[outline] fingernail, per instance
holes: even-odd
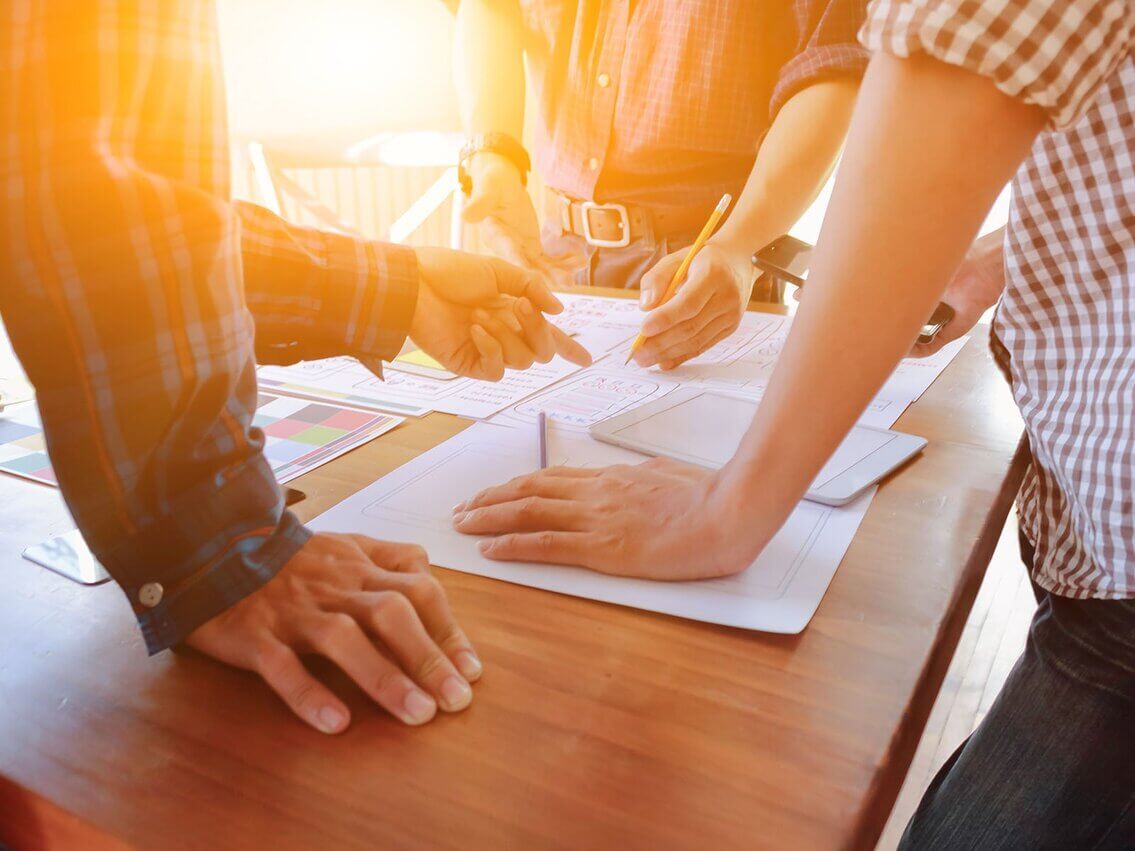
[[[466,679],[471,681],[479,678],[483,671],[483,665],[477,656],[472,651],[464,650],[457,654],[456,661],[457,668]]]
[[[318,711],[316,720],[318,728],[323,732],[329,734],[333,734],[339,732],[346,723],[346,719],[342,712],[336,708],[331,706],[324,706]]]
[[[478,547],[479,551],[483,554],[487,554],[491,549],[493,545],[493,539],[485,539],[478,542]]]
[[[646,306],[650,301],[650,291],[646,290],[642,290],[640,293],[640,306]]]
[[[464,679],[457,677],[449,677],[442,683],[441,690],[442,706],[449,711],[455,711],[465,708],[472,699],[472,691],[469,685]]]
[[[460,526],[466,519],[468,515],[464,512],[460,512],[453,517],[453,526]]]
[[[436,710],[436,705],[433,699],[420,690],[412,689],[404,700],[404,719],[407,723],[414,724],[424,723],[432,718]]]
[[[452,511],[455,515],[463,510],[466,504],[464,501],[453,506]]]

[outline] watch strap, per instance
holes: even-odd
[[[514,164],[520,174],[522,185],[526,186],[528,173],[531,169],[531,161],[528,153],[520,142],[507,133],[493,132],[495,133],[476,134],[469,139],[460,152],[458,166],[458,176],[462,191],[468,196],[472,190],[472,180],[467,169],[467,163],[474,154],[481,152],[490,152],[504,157]]]

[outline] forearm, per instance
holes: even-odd
[[[789,230],[819,194],[835,166],[850,123],[859,84],[859,78],[849,76],[818,82],[800,91],[788,100],[778,113],[762,144],[747,183],[729,218],[713,240],[734,253],[748,254],[758,250]]]
[[[414,250],[402,246],[296,226],[255,205],[239,201],[234,205],[241,222],[241,253],[246,301],[256,324],[256,356],[259,363],[286,363],[345,355],[381,360],[393,358],[404,344],[415,311],[419,284],[419,270]]]
[[[519,141],[522,137],[524,120],[525,82],[523,55],[522,24],[518,0],[463,0],[458,10],[454,46],[454,75],[464,127],[468,134],[495,132],[507,133]]]
[[[21,189],[0,200],[0,217],[19,225],[20,239],[0,240],[0,305],[16,351],[34,384],[52,462],[62,492],[89,546],[126,593],[152,652],[168,646],[271,578],[307,535],[287,512],[262,450],[262,435],[250,426],[257,398],[250,320],[241,296],[238,228],[226,199],[228,166],[212,18],[186,0],[166,3],[139,22],[136,11],[110,3],[61,16],[40,5],[35,12],[0,18],[28,50],[28,58],[0,76],[0,101],[14,105],[13,120],[27,131],[16,141],[16,154],[0,164],[0,182]],[[104,48],[109,43],[137,44],[139,50],[123,54]],[[118,90],[153,94],[119,103]]]
[[[738,452],[723,474],[720,487],[728,505],[743,506],[746,522],[737,521],[757,551],[770,539],[822,466],[906,352],[968,248],[993,199],[1026,155],[1044,120],[1040,112],[1002,95],[985,79],[927,59],[901,60],[878,54],[866,76],[809,281],[809,290],[758,412]],[[983,137],[982,157],[973,157],[973,127],[996,127],[998,132]],[[768,518],[761,527],[751,523],[753,517]]]

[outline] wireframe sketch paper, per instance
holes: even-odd
[[[380,379],[353,358],[338,357],[286,366],[263,366],[257,372],[261,387],[290,395],[339,402],[369,409],[418,416],[437,411],[478,419],[488,417],[513,403],[542,389],[579,370],[579,366],[557,357],[547,364],[536,364],[524,371],[508,370],[500,382],[481,381],[468,378],[446,380],[390,370]]]
[[[549,317],[549,321],[570,335],[597,359],[638,334],[646,314],[640,310],[635,300],[572,294],[556,295],[564,305],[563,313]]]
[[[781,633],[798,633],[810,621],[869,505],[870,494],[841,509],[801,502],[772,542],[748,570],[735,577],[679,583],[606,576],[580,568],[492,561],[479,554],[477,538],[460,534],[452,528],[451,507],[485,488],[537,469],[535,428],[510,428],[480,422],[328,510],[309,525],[317,530],[361,533],[380,538],[419,541],[427,547],[433,563],[461,571],[566,594],[718,624]],[[549,455],[551,463],[590,467],[642,462],[646,456],[594,441],[577,431],[554,426],[549,429]]]
[[[500,424],[517,425],[530,423],[535,409],[546,409],[550,418],[562,425],[583,429],[603,419],[656,400],[679,387],[714,389],[757,400],[763,397],[792,324],[791,317],[746,312],[737,331],[696,358],[669,372],[624,363],[632,341],[628,339],[589,368],[503,410],[489,421]],[[904,359],[860,418],[859,424],[889,429],[908,407],[918,399],[965,345],[966,337],[951,343],[929,359]],[[612,392],[600,391],[600,383]]]

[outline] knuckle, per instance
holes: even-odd
[[[540,552],[547,552],[553,549],[556,543],[557,538],[555,533],[550,531],[543,531],[536,534],[534,540],[535,548]]]
[[[313,683],[309,681],[305,681],[290,691],[287,697],[289,703],[293,708],[302,713],[305,710],[310,707],[314,700],[316,693],[316,689]]]
[[[517,502],[515,512],[518,519],[530,521],[535,519],[539,511],[539,498],[535,496],[526,496]]]
[[[255,669],[266,679],[270,679],[279,673],[283,667],[285,654],[283,646],[268,637],[264,636],[256,641],[253,647],[253,656]]]
[[[390,699],[405,692],[407,688],[406,679],[402,672],[390,664],[383,667],[378,673],[373,682],[374,694],[382,695]]]
[[[354,621],[348,614],[332,614],[320,621],[313,631],[312,638],[317,646],[328,648],[340,646],[346,640],[354,626]]]
[[[428,575],[422,575],[415,580],[411,586],[411,593],[418,604],[434,603],[445,599],[445,593],[441,584],[435,577]]]
[[[416,668],[414,679],[421,683],[433,678],[434,675],[448,667],[448,661],[442,654],[435,652],[430,652]]]
[[[381,620],[388,620],[403,617],[414,612],[412,603],[404,594],[394,591],[389,591],[381,594],[376,601],[375,610],[377,617]]]

